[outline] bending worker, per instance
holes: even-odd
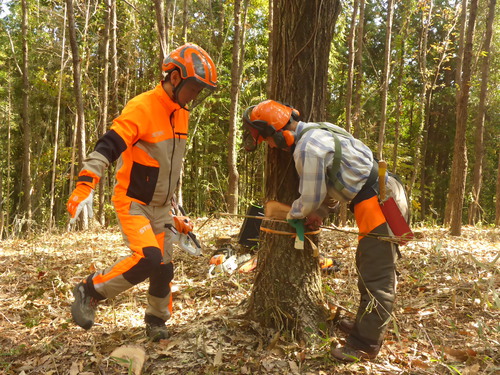
[[[341,202],[350,202],[350,208],[353,212],[360,232],[368,234],[360,238],[356,253],[356,264],[358,272],[358,287],[361,297],[355,321],[341,321],[341,330],[349,332],[345,346],[333,349],[330,354],[337,359],[344,361],[354,361],[358,359],[374,359],[379,352],[392,313],[396,290],[395,261],[397,257],[397,245],[378,236],[387,236],[391,233],[380,207],[377,194],[378,166],[370,149],[363,143],[341,128],[330,123],[306,123],[299,120],[299,113],[296,109],[272,100],[267,100],[246,110],[243,119],[245,127],[249,130],[251,144],[246,149],[255,149],[258,143],[265,141],[272,147],[293,151],[293,156],[299,179],[299,198],[293,202],[287,217],[290,223],[296,223],[298,219],[303,219],[305,225],[312,229],[317,229],[329,212],[328,207],[323,203],[327,196]],[[394,198],[407,221],[408,207],[403,187],[395,177],[385,175],[388,195]]]
[[[171,301],[170,284],[174,274],[172,259],[172,240],[175,230],[186,234],[193,228],[187,217],[171,217],[171,203],[180,175],[187,140],[189,113],[185,106],[197,97],[204,88],[215,89],[217,84],[217,72],[212,59],[202,48],[193,44],[186,44],[176,49],[164,60],[162,68],[163,80],[153,89],[137,96],[128,102],[120,116],[115,119],[109,131],[98,140],[94,150],[85,160],[75,189],[69,199],[67,208],[71,216],[71,222],[75,221],[85,206],[92,214],[92,201],[94,190],[110,164],[117,161],[116,182],[112,199],[125,242],[132,251],[131,255],[120,260],[106,269],[95,272],[76,285],[73,291],[75,299],[70,310],[75,323],[85,329],[89,329],[93,326],[96,307],[99,301],[111,298],[149,278],[148,303],[145,313],[146,334],[154,341],[166,338],[168,333],[165,324],[171,313]]]

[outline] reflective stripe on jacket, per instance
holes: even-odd
[[[125,107],[119,117],[115,119],[110,129],[97,143],[95,149],[84,162],[83,169],[91,171],[101,178],[109,164],[117,160],[116,183],[113,197],[113,201],[131,200],[144,204],[155,206],[163,206],[169,204],[178,183],[187,140],[189,112],[170,99],[160,83],[154,89],[141,94],[130,100]]]

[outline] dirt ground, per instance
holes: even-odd
[[[209,260],[216,248],[217,237],[229,236],[236,247],[241,220],[224,218],[210,219],[198,218],[196,224],[198,238],[203,242],[203,256],[196,258],[175,249],[175,278],[174,313],[168,324],[171,337],[158,343],[149,342],[144,335],[143,320],[147,282],[140,285],[99,306],[94,327],[87,332],[73,324],[70,315],[73,285],[92,271],[110,265],[118,256],[129,254],[117,229],[94,228],[90,231],[40,235],[29,240],[7,240],[0,242],[0,374],[69,374],[73,375],[142,373],[147,374],[460,374],[500,374],[500,280],[499,275],[500,233],[499,229],[464,228],[462,238],[451,237],[442,228],[416,228],[419,239],[402,248],[403,258],[398,262],[399,280],[395,316],[384,345],[376,361],[345,364],[333,360],[329,353],[331,347],[341,344],[346,337],[339,331],[331,337],[318,337],[307,344],[293,341],[286,333],[279,333],[242,318],[245,300],[251,293],[253,273],[218,274],[215,278],[207,276]],[[354,259],[356,236],[333,231],[322,231],[320,243],[321,252],[340,263],[340,271],[322,276],[325,299],[344,307],[344,315],[356,310],[358,300]],[[127,354],[112,353],[118,348]],[[123,359],[135,357],[134,361]]]

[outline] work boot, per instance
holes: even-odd
[[[73,294],[75,299],[71,307],[71,313],[74,321],[78,325],[86,330],[90,329],[94,323],[95,311],[97,307],[98,300],[94,298],[89,295],[85,285],[83,282],[78,283],[73,290]]]
[[[353,320],[347,319],[341,319],[337,324],[338,328],[343,332],[347,334],[350,334],[353,329],[354,329],[355,323]]]
[[[167,328],[165,324],[165,321],[158,317],[151,315],[147,314],[145,315],[146,329],[146,334],[149,339],[154,342],[157,342],[163,339],[167,339],[169,335]]]
[[[336,348],[331,350],[331,353],[334,358],[346,362],[357,362],[361,360],[371,360],[375,359],[378,353],[369,353],[365,351],[359,350],[346,345],[342,347]]]

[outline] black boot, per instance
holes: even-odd
[[[145,316],[146,330],[146,334],[151,341],[156,342],[168,338],[168,331],[165,325],[165,321],[164,320],[153,315],[146,314]]]

